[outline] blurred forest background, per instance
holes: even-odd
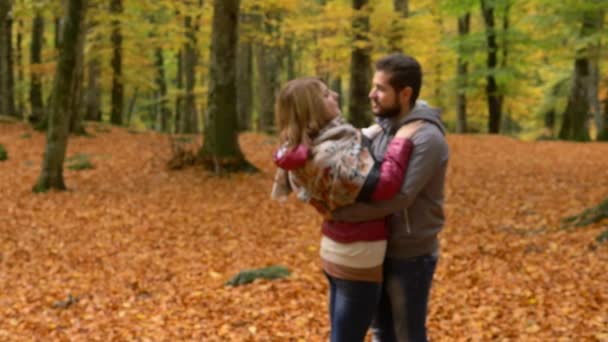
[[[103,0],[0,0],[0,340],[171,341],[322,341],[328,339],[327,283],[318,265],[319,215],[293,197],[281,205],[269,199],[275,168],[271,156],[277,145],[273,108],[275,93],[287,79],[317,74],[341,95],[343,114],[357,127],[371,123],[368,95],[374,60],[397,50],[419,58],[425,75],[421,97],[442,110],[451,154],[445,190],[446,225],[440,236],[442,252],[432,290],[428,325],[433,341],[608,341],[608,247],[608,143],[608,59],[606,17],[608,0],[414,0]],[[247,286],[227,287],[226,282],[241,271],[282,264],[292,271],[288,278],[272,281],[260,279]],[[65,190],[64,171],[72,191],[40,193],[52,189]],[[225,174],[245,170],[261,172]]]
[[[608,86],[606,36],[605,13],[608,3],[604,0],[576,1],[456,0],[241,0],[239,6],[237,77],[238,129],[273,132],[273,106],[276,90],[288,79],[305,75],[319,75],[341,94],[343,110],[353,123],[363,125],[371,121],[367,98],[374,59],[397,50],[420,59],[424,72],[422,98],[444,111],[444,119],[451,132],[496,133],[532,138],[580,140],[608,139]],[[210,78],[213,2],[204,0],[174,1],[83,0],[79,21],[82,27],[74,66],[77,85],[72,111],[73,131],[80,130],[78,120],[101,121],[138,128],[144,127],[164,132],[197,133],[205,127]],[[61,27],[69,0],[3,0],[0,11],[0,113],[39,124],[50,111],[61,41]]]

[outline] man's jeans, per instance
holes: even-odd
[[[379,307],[372,324],[373,342],[428,342],[426,331],[426,318],[428,302],[432,280],[439,255],[427,255],[405,259],[385,259],[384,268],[384,282]]]
[[[326,274],[329,281],[329,288],[330,292],[329,301],[329,305],[331,328],[331,342],[363,342],[370,324],[379,302],[382,284],[378,282],[354,281],[335,278]]]

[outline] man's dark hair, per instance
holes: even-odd
[[[417,60],[410,56],[399,53],[394,53],[384,57],[377,61],[375,66],[376,70],[389,74],[389,83],[397,93],[408,86],[412,88],[412,95],[410,99],[410,105],[414,106],[419,95],[422,82],[422,74],[421,67]]]

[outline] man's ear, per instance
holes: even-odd
[[[401,103],[407,103],[409,104],[413,91],[412,87],[406,86],[399,92],[399,96]]]

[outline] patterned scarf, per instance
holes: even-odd
[[[276,173],[271,196],[274,199],[281,199],[287,196],[293,189],[297,194],[298,198],[313,205],[321,212],[328,213],[337,208],[354,203],[368,175],[374,164],[374,160],[368,149],[362,146],[362,132],[344,121],[341,117],[337,117],[324,127],[314,139],[311,146],[312,156],[303,167],[288,172],[279,168]]]

